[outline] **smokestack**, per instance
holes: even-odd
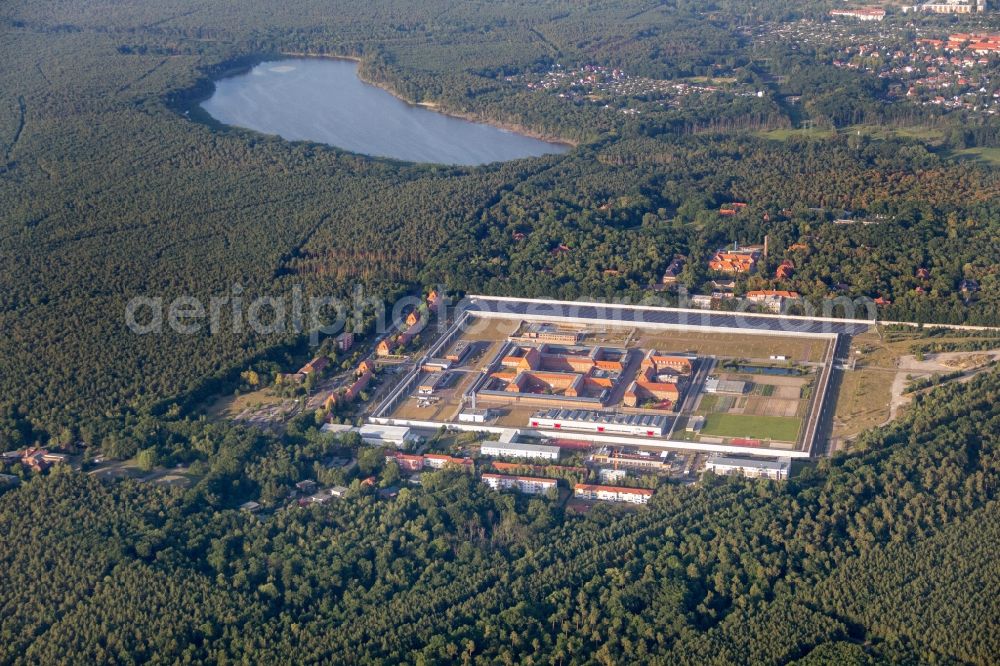
[[[769,241],[769,235],[765,235],[764,240],[764,244],[763,255],[765,259],[768,257]]]

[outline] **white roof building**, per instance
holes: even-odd
[[[481,455],[493,457],[558,460],[560,452],[559,446],[542,445],[538,444],[520,443],[515,440],[520,431],[514,430],[506,430],[500,437],[499,441],[483,442],[480,448]]]
[[[514,488],[526,494],[542,494],[557,487],[558,483],[557,479],[535,477],[513,476],[487,473],[482,475],[481,479],[483,483],[496,490],[504,490]]]
[[[719,455],[718,454],[710,457],[706,463],[706,471],[711,471],[718,475],[741,474],[749,478],[767,478],[775,480],[784,480],[788,478],[791,462],[790,457],[780,457],[776,459],[752,458],[743,458]]]
[[[354,426],[347,424],[325,423],[320,428],[321,432],[337,434],[348,432],[354,430]]]
[[[367,424],[362,426],[357,430],[364,443],[375,446],[391,445],[404,448],[420,440],[419,436],[409,428],[404,426],[379,425],[375,424]]]

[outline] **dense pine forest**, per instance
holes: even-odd
[[[109,485],[70,471],[36,478],[2,497],[0,661],[50,663],[71,654],[84,661],[197,661],[271,663],[472,663],[925,663],[934,662],[991,663],[1000,648],[994,630],[1000,569],[996,557],[1000,374],[990,373],[965,384],[943,387],[922,398],[903,421],[866,435],[863,451],[824,462],[786,484],[730,478],[707,479],[702,487],[663,487],[650,505],[633,512],[598,506],[585,516],[562,515],[545,500],[495,494],[459,472],[424,474],[424,484],[385,502],[366,492],[320,508],[284,510],[264,520],[240,511],[212,509],[212,494],[247,482],[237,462],[260,456],[233,434],[219,441],[213,479],[185,492],[126,482]]]
[[[348,481],[319,463],[352,444],[318,434],[308,414],[279,436],[203,418],[205,402],[234,390],[247,367],[287,368],[307,355],[305,335],[222,330],[216,335],[132,334],[125,325],[125,305],[136,296],[192,297],[317,294],[390,301],[434,284],[456,293],[645,300],[676,253],[689,256],[683,282],[704,292],[710,276],[702,260],[722,244],[770,242],[771,254],[737,289],[796,289],[817,306],[833,294],[883,299],[883,319],[1000,325],[1000,180],[996,166],[961,151],[997,149],[1000,126],[992,119],[894,101],[877,77],[830,67],[835,51],[755,34],[768,26],[825,20],[833,0],[595,1],[504,2],[255,0],[226,3],[67,0],[55,3],[6,2],[0,8],[0,440],[3,449],[81,443],[89,456],[138,457],[146,465],[188,465],[198,482],[186,489],[99,479],[64,468],[33,476],[0,495],[0,663],[106,662],[331,663],[992,663],[997,653],[997,477],[1000,376],[995,372],[919,395],[902,420],[861,436],[852,453],[809,465],[786,485],[709,477],[701,485],[660,487],[651,505],[632,511],[600,505],[585,515],[565,514],[551,501],[495,494],[464,475],[439,471],[387,501],[355,484],[341,502],[258,517],[234,509],[249,498],[278,500],[301,478]],[[470,168],[397,162],[220,126],[197,109],[216,78],[288,53],[358,57],[362,76],[409,101],[571,142],[567,154]],[[528,91],[522,83],[557,66],[610,66],[651,80],[727,79],[753,95],[712,94],[660,108],[648,98],[628,99],[636,114]],[[361,453],[359,467],[383,488],[399,481],[375,450]],[[962,30],[953,19],[917,17],[913,29]],[[785,257],[796,264],[790,279],[773,278]],[[733,216],[719,211],[734,201],[748,204]]]

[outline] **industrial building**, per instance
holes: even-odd
[[[791,463],[790,457],[781,457],[772,460],[760,458],[742,458],[718,455],[709,456],[705,469],[719,475],[740,474],[749,478],[767,478],[775,480],[783,480],[788,479]]]
[[[543,428],[580,430],[590,432],[658,437],[664,436],[670,426],[670,420],[667,416],[640,414],[629,414],[594,410],[550,409],[537,412],[529,420],[530,427]]]
[[[420,440],[419,436],[408,427],[385,425],[367,424],[360,427],[357,431],[365,444],[376,446],[384,446],[388,445],[402,448],[406,448]]]

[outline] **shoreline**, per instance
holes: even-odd
[[[488,120],[474,114],[452,110],[442,106],[436,102],[419,102],[406,98],[386,84],[370,80],[361,73],[360,65],[364,60],[356,56],[350,56],[304,53],[298,52],[280,52],[279,56],[286,57],[343,60],[357,63],[356,76],[364,83],[384,91],[390,94],[397,99],[412,107],[424,108],[446,116],[472,123],[487,125],[499,129],[508,131],[551,144],[564,146],[570,149],[578,147],[579,143],[568,139],[543,133],[515,123],[505,123]]]

